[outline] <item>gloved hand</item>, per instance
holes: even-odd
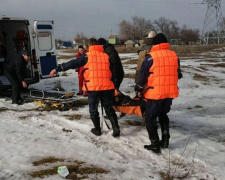
[[[136,84],[134,87],[134,91],[137,92],[142,92],[143,91],[143,87],[141,87]]]

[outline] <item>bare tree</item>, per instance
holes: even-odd
[[[119,34],[120,38],[125,40],[132,39],[132,25],[129,21],[123,20],[122,20],[119,25]]]
[[[145,35],[147,31],[154,30],[154,28],[150,19],[148,20],[144,19],[146,18],[135,16],[133,16],[132,19],[133,24],[134,28],[134,31],[136,39],[142,39],[144,35]]]
[[[144,34],[151,30],[154,30],[158,33],[164,33],[168,40],[169,43],[171,39],[175,39],[183,41],[187,43],[187,45],[190,41],[195,42],[199,40],[199,30],[195,29],[188,28],[185,24],[181,29],[178,25],[177,21],[168,19],[169,18],[161,17],[157,19],[152,22],[151,20],[136,16],[132,16],[134,17],[131,17],[131,21],[123,20],[120,22],[119,27],[119,33],[120,39],[127,40],[131,39],[132,40],[137,40],[142,39]],[[223,19],[225,23],[225,18],[223,18]]]
[[[180,34],[180,40],[186,43],[187,45],[190,41],[194,42],[198,41],[200,38],[199,30],[195,29],[188,28],[185,24],[181,29]]]
[[[177,21],[175,21],[168,19],[164,17],[160,17],[159,19],[155,20],[154,21],[155,28],[157,32],[160,32],[166,35],[167,38],[170,42],[170,39],[178,39],[179,37],[179,29],[180,29],[177,24]]]
[[[144,18],[136,16],[133,16],[131,20],[131,23],[130,21],[122,20],[119,25],[119,34],[120,38],[126,40],[131,39],[133,40],[138,39],[142,39],[144,34],[148,31],[151,30],[155,29],[154,28],[152,24],[151,20],[147,20]]]

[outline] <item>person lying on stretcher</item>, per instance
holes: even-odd
[[[126,114],[133,115],[131,114],[137,115],[143,118],[144,115],[146,102],[145,101],[143,98],[140,98],[136,97],[133,99],[128,96],[123,94],[123,93],[116,89],[115,88],[114,94],[115,98],[114,99],[114,103],[113,108],[114,108],[116,112],[121,112],[122,114]]]

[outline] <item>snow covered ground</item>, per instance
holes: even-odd
[[[0,138],[0,180],[20,180],[35,179],[30,176],[30,173],[59,166],[71,164],[75,161],[80,161],[84,162],[86,167],[96,167],[104,169],[109,173],[87,173],[87,179],[117,179],[121,180],[152,179],[166,179],[168,176],[182,179],[211,180],[221,180],[225,179],[225,106],[225,68],[225,57],[223,52],[219,52],[218,58],[207,58],[207,53],[201,55],[201,59],[181,58],[181,66],[184,78],[180,80],[179,84],[180,90],[180,97],[174,100],[171,112],[168,114],[171,121],[171,137],[169,149],[162,150],[162,155],[157,155],[148,151],[142,147],[150,142],[145,127],[134,125],[143,121],[140,117],[128,115],[120,119],[119,122],[121,129],[121,136],[118,138],[112,138],[112,130],[108,130],[104,123],[103,130],[103,135],[98,138],[89,132],[93,126],[88,113],[88,106],[79,107],[77,110],[61,111],[56,110],[48,111],[42,111],[39,106],[32,102],[20,106],[12,105],[10,99],[6,98],[0,98]],[[69,70],[66,76],[44,80],[31,87],[41,90],[51,90],[58,82],[67,92],[78,91],[78,83],[77,74],[73,70]],[[127,74],[135,73],[135,65],[131,62],[137,60],[137,54],[120,54],[123,60],[125,72]],[[125,78],[122,84],[121,91],[132,97],[134,96],[133,88],[134,84],[134,79]],[[34,162],[48,157],[62,158],[65,162],[44,163],[38,166],[33,166]],[[55,180],[66,179],[57,174],[51,175],[47,173],[49,176],[34,178],[38,179]],[[75,120],[69,120],[75,115],[80,115],[82,118]],[[62,57],[64,51],[58,52]]]

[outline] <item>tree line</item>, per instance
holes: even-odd
[[[185,25],[184,24],[181,28],[178,24],[177,21],[168,19],[168,18],[163,17],[153,20],[142,17],[136,16],[132,16],[130,21],[128,20],[122,20],[119,24],[119,31],[118,33],[119,39],[124,41],[129,40],[141,40],[145,34],[151,30],[155,30],[158,34],[160,32],[165,34],[169,42],[172,40],[176,40],[183,43],[187,44],[190,42],[198,42],[200,39],[200,32],[198,29],[194,29],[190,28]],[[85,42],[90,38],[87,36],[82,32],[80,33],[76,33],[74,38],[75,42],[79,44],[83,44]],[[57,42],[62,42],[62,40],[57,38]],[[224,21],[225,23],[225,19],[223,19]]]
[[[173,39],[184,42],[184,43],[188,44],[189,41],[195,42],[199,41],[200,37],[200,33],[198,29],[196,29],[188,28],[185,24],[181,27],[179,27],[177,21],[168,19],[169,18],[161,17],[152,21],[151,19],[147,19],[143,17],[133,16],[130,21],[126,20],[122,20],[119,24],[119,38],[125,40],[138,40],[142,39],[145,34],[151,30],[155,30],[156,32],[160,32],[165,34],[169,41]]]

